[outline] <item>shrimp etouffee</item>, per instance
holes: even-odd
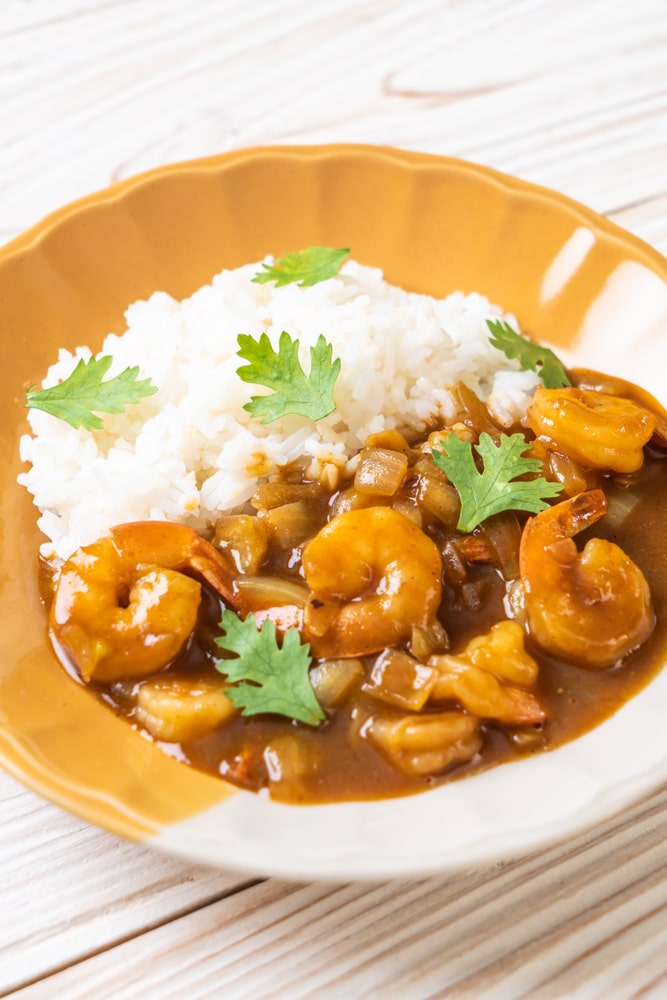
[[[664,655],[667,584],[658,545],[667,525],[667,417],[655,399],[623,381],[574,370],[566,387],[537,389],[521,426],[499,427],[488,408],[462,384],[452,387],[458,410],[449,422],[412,438],[392,430],[373,435],[343,473],[334,467],[314,482],[299,461],[258,481],[250,502],[219,517],[205,534],[175,523],[147,521],[118,525],[109,536],[79,550],[49,577],[50,631],[59,656],[77,678],[167,751],[192,765],[285,802],[315,802],[375,798],[406,794],[552,748],[585,732],[611,714],[657,671]],[[482,479],[482,461],[510,435],[522,435],[518,449],[531,464],[512,483],[549,483],[536,507],[508,505],[461,528],[464,490],[444,458],[470,445],[468,467]],[[307,692],[295,694],[297,665]]]

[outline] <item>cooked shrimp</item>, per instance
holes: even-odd
[[[591,490],[553,506],[527,521],[520,546],[520,574],[523,588],[528,626],[535,641],[547,651],[594,669],[600,669],[613,665],[642,644],[652,632],[655,622],[649,587],[640,569],[616,544],[600,538],[591,538],[580,553],[572,537],[601,518],[607,510],[606,496],[599,490]]]
[[[482,748],[483,740],[479,720],[475,717],[455,711],[430,713],[424,715],[412,714],[399,717],[372,716],[362,728],[362,735],[376,746],[393,765],[405,774],[422,777],[441,773],[454,765],[470,761]]]
[[[571,387],[553,389],[537,388],[527,414],[527,423],[541,441],[554,450],[564,452],[585,468],[611,471],[624,474],[636,472],[642,466],[644,459],[643,449],[653,435],[656,425],[656,418],[649,410],[630,399],[606,393]]]
[[[125,524],[112,528],[110,536],[77,550],[65,563],[60,573],[50,616],[50,626],[54,638],[72,660],[84,681],[110,681],[142,677],[163,667],[179,653],[194,628],[201,596],[200,583],[185,573],[202,577],[226,599],[232,596],[232,573],[221,554],[192,529],[172,522],[146,521]]]
[[[138,689],[135,717],[144,728],[157,740],[182,743],[197,739],[213,731],[233,716],[237,711],[225,692],[226,686],[222,678],[178,677],[167,674],[155,677],[140,684]]]
[[[617,377],[600,373],[589,369],[572,369],[570,375],[573,385],[582,390],[589,390],[618,397],[622,397],[635,403],[652,414],[656,421],[653,437],[653,442],[662,447],[667,447],[667,411],[657,399],[649,392],[633,383]]]
[[[342,657],[366,655],[408,640],[414,625],[427,625],[434,617],[440,601],[442,562],[437,546],[410,519],[388,507],[371,507],[345,512],[335,517],[304,547],[302,561],[305,578],[310,591],[304,612],[304,631],[315,656]]]
[[[501,621],[494,625],[487,634],[474,637],[458,655],[447,654],[432,656],[427,663],[436,675],[429,696],[430,700],[437,703],[456,700],[471,714],[481,719],[492,719],[516,725],[542,722],[547,716],[539,701],[527,688],[532,687],[538,679],[538,664],[525,650],[523,629],[516,621]]]

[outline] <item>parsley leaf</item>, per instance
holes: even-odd
[[[277,288],[296,281],[301,286],[311,286],[336,275],[345,259],[351,253],[349,248],[333,248],[314,246],[301,251],[289,253],[274,260],[273,264],[262,264],[263,269],[254,276],[252,281],[258,283],[274,281]]]
[[[518,358],[523,368],[537,372],[546,388],[558,388],[571,384],[563,365],[554,352],[548,348],[535,343],[527,339],[514,330],[507,322],[487,320],[487,325],[492,335],[489,339],[491,345],[503,352],[508,359]]]
[[[252,363],[238,368],[237,373],[244,382],[262,385],[274,389],[274,394],[252,397],[243,407],[254,417],[261,418],[263,423],[269,423],[289,413],[299,414],[316,421],[331,413],[335,408],[333,388],[341,367],[340,359],[332,360],[332,348],[321,334],[315,346],[310,348],[311,370],[307,376],[298,359],[299,341],[294,339],[285,330],[280,334],[278,354],[273,348],[267,335],[263,332],[257,342],[251,335],[243,334],[238,335],[239,350],[238,355]]]
[[[275,624],[267,618],[258,630],[254,615],[248,615],[244,622],[232,610],[225,610],[220,623],[225,635],[216,639],[217,646],[238,654],[237,658],[218,660],[215,668],[238,686],[226,690],[226,695],[245,716],[266,713],[275,713],[315,726],[326,717],[317,700],[309,681],[310,649],[308,644],[301,644],[299,632],[296,628],[289,628],[284,635],[282,646],[277,645]]]
[[[478,471],[470,442],[461,440],[455,433],[450,433],[441,443],[443,451],[432,451],[432,459],[446,474],[458,492],[461,500],[461,511],[457,526],[460,531],[470,532],[485,519],[504,510],[519,510],[536,513],[548,507],[544,499],[554,497],[562,490],[562,486],[540,477],[529,480],[517,480],[518,476],[539,471],[541,466],[540,460],[523,456],[529,445],[520,433],[509,435],[501,434],[498,446],[487,432],[483,432],[475,449],[483,464],[483,471]]]
[[[90,430],[103,428],[103,421],[93,412],[120,413],[129,405],[157,392],[157,387],[148,379],[137,381],[139,366],[129,367],[118,375],[106,381],[102,381],[113,360],[107,355],[99,358],[91,357],[87,362],[81,359],[70,375],[56,386],[36,391],[32,385],[26,392],[26,407],[42,410],[69,423],[74,428],[83,427]]]

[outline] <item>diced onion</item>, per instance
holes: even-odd
[[[311,741],[306,741],[290,734],[273,737],[266,746],[263,753],[263,760],[270,785],[280,784],[282,788],[289,787],[294,795],[298,796],[301,788],[301,784],[307,776],[317,770],[320,760],[320,756],[318,751]]]
[[[415,470],[419,476],[417,492],[417,500],[422,509],[442,522],[445,526],[453,528],[457,525],[460,512],[460,499],[458,493],[442,471],[438,469],[430,458],[421,458],[415,466]]]
[[[267,524],[272,537],[275,542],[280,548],[289,549],[298,545],[317,532],[320,524],[320,517],[317,509],[312,503],[305,500],[299,500],[274,507],[266,511],[263,518]]]
[[[252,505],[257,509],[269,509],[298,501],[312,501],[317,499],[320,494],[319,487],[313,483],[292,483],[280,480],[258,484],[251,501]]]
[[[432,670],[406,653],[395,649],[386,649],[377,658],[372,668],[369,680],[362,685],[365,692],[380,700],[399,707],[417,711],[422,708],[428,699],[434,679],[434,674]]]
[[[331,506],[331,516],[333,517],[346,512],[376,505],[378,501],[371,495],[358,492],[354,487],[347,487],[339,492],[335,498]]]
[[[630,491],[609,493],[608,497],[608,509],[605,518],[605,526],[608,531],[618,530],[639,502],[639,497]]]
[[[488,518],[483,524],[481,532],[490,545],[495,557],[494,561],[498,566],[505,581],[513,580],[519,576],[519,552],[522,530],[515,512],[507,511]]]
[[[418,528],[423,529],[423,517],[422,512],[415,500],[410,497],[398,497],[390,504],[394,510],[411,520]]]
[[[477,440],[483,431],[487,433],[495,440],[499,439],[500,429],[494,422],[485,403],[477,396],[475,392],[462,382],[457,382],[450,390],[454,398],[456,409],[456,420],[472,430]]]
[[[323,708],[335,707],[341,703],[363,676],[363,665],[359,659],[351,658],[347,659],[330,659],[324,660],[310,670],[310,681],[318,701]]]
[[[412,625],[410,648],[412,654],[417,660],[425,661],[431,656],[437,653],[445,653],[449,648],[449,638],[443,625],[437,619],[428,625]]]
[[[369,436],[366,440],[366,448],[372,448],[389,449],[394,451],[401,452],[409,457],[412,453],[412,449],[406,439],[401,433],[394,429],[389,429]]]
[[[445,544],[442,550],[443,566],[443,572],[445,581],[452,586],[459,586],[468,580],[468,571],[464,560],[459,550],[454,541],[450,539]]]
[[[215,538],[218,548],[231,558],[238,572],[242,573],[257,574],[267,554],[268,546],[268,530],[263,520],[255,516],[240,514],[223,516],[218,519],[215,526]]]
[[[354,486],[358,492],[387,497],[395,495],[404,481],[408,466],[408,461],[406,453],[380,448],[364,448],[361,452],[354,480]]]
[[[549,452],[546,471],[548,478],[562,484],[565,495],[570,496],[575,496],[585,491],[589,488],[588,478],[585,471],[572,457],[554,452]]]
[[[276,576],[243,576],[236,578],[235,587],[242,597],[246,606],[260,608],[287,605],[305,606],[309,591],[306,587],[295,582]]]

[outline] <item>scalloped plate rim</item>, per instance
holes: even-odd
[[[661,773],[656,774],[656,759],[625,777],[618,785],[594,787],[578,812],[566,811],[559,826],[546,828],[542,822],[509,827],[503,834],[502,850],[490,843],[488,832],[473,838],[453,852],[445,847],[406,861],[395,847],[393,853],[349,852],[341,867],[340,851],[318,856],[315,862],[291,849],[257,856],[257,845],[252,843],[250,858],[242,840],[243,824],[255,822],[269,810],[271,815],[326,816],[325,827],[335,815],[353,812],[371,814],[371,825],[376,826],[417,801],[438,803],[458,796],[458,789],[476,781],[483,795],[489,782],[499,784],[497,776],[506,772],[507,765],[417,796],[369,803],[348,803],[318,806],[283,806],[239,790],[220,803],[143,841],[173,854],[242,871],[310,878],[371,878],[448,872],[505,858],[510,854],[538,849],[570,834],[575,834],[613,815],[667,778],[667,741],[657,761]],[[316,158],[343,156],[380,157],[403,165],[410,170],[452,168],[480,176],[508,191],[556,204],[620,244],[631,246],[647,266],[665,280],[667,261],[657,250],[597,212],[558,192],[471,161],[379,145],[356,143],[336,143],[311,146],[256,146],[155,167],[97,190],[53,211],[0,248],[0,262],[35,246],[65,219],[96,206],[121,199],[139,187],[178,172],[214,171],[265,156]],[[583,737],[548,754],[510,765],[518,773],[526,773],[545,759],[562,767],[572,754],[579,756],[583,747],[598,741],[598,733],[623,732],[628,717],[659,693],[667,705],[667,677],[663,672],[609,719]],[[0,761],[8,772],[44,797],[90,822],[96,822],[94,805],[73,807],[68,799],[68,782],[49,775],[48,764],[30,768],[22,764],[22,754],[8,749],[12,740],[0,740]],[[203,835],[194,853],[192,841],[184,841],[188,829],[205,829],[209,817],[229,816],[234,809],[238,812],[235,847],[219,854],[209,848]],[[116,828],[106,823],[104,828],[128,837],[120,822]],[[593,780],[579,769],[584,786]]]

